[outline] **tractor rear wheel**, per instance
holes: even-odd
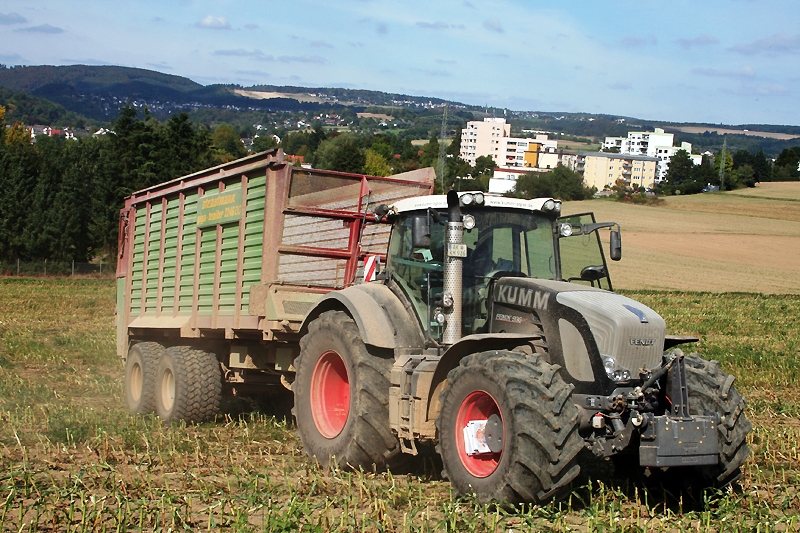
[[[201,422],[213,419],[220,409],[222,382],[219,363],[215,355],[187,346],[176,346],[167,349],[161,358],[157,373],[156,400],[156,411],[165,424],[173,421],[182,420],[190,423]]]
[[[573,386],[565,383],[558,372],[559,367],[546,362],[538,354],[530,355],[508,351],[488,351],[467,356],[448,374],[447,386],[441,395],[441,410],[436,422],[438,434],[438,449],[444,464],[443,475],[451,481],[458,495],[474,492],[480,502],[498,501],[543,503],[558,495],[580,472],[576,459],[584,444],[579,434],[579,413],[570,396]]]
[[[745,439],[752,428],[744,413],[745,400],[737,391],[733,385],[734,377],[723,372],[716,361],[707,361],[695,354],[690,354],[684,358],[689,402],[689,413],[695,415],[712,415],[718,412],[722,420],[718,423],[719,451],[719,463],[715,466],[698,467],[699,473],[708,486],[722,488],[736,480],[741,474],[741,467],[749,455],[750,451]]]
[[[164,348],[160,344],[153,342],[140,342],[131,348],[126,359],[124,385],[126,404],[131,414],[147,414],[155,412],[155,395],[157,367]]]
[[[326,311],[310,323],[308,332],[300,342],[301,352],[295,363],[296,375],[292,388],[295,396],[294,414],[297,422],[298,433],[307,454],[327,466],[333,457],[339,466],[379,470],[386,467],[390,458],[399,452],[399,443],[389,426],[388,399],[392,359],[373,355],[361,339],[358,328],[352,318],[341,311]]]

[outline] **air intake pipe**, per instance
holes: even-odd
[[[462,278],[463,258],[467,255],[463,241],[463,224],[458,193],[452,190],[447,193],[448,215],[444,264],[444,277],[443,292],[452,296],[453,304],[444,310],[445,316],[445,326],[442,338],[443,344],[450,345],[456,343],[462,336]]]

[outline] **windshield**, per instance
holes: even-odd
[[[551,219],[539,214],[508,209],[476,210],[472,211],[464,209],[462,214],[475,216],[476,226],[470,230],[465,230],[463,240],[467,247],[467,254],[463,264],[463,330],[465,335],[480,332],[486,321],[486,290],[490,276],[500,272],[513,272],[536,278],[556,279],[555,250]],[[422,323],[434,338],[438,338],[438,325],[431,323],[430,316],[433,297],[442,290],[443,282],[442,266],[444,257],[445,225],[426,212],[416,212],[403,216],[394,226],[387,259],[387,267],[412,302]],[[429,221],[430,245],[414,247],[413,226],[420,227],[420,217]],[[442,212],[438,215],[442,222],[446,222],[446,213]]]

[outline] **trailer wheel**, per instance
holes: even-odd
[[[164,349],[160,344],[153,342],[141,342],[131,348],[126,359],[124,385],[126,402],[130,414],[147,414],[155,412],[155,393],[157,368]]]
[[[744,413],[745,400],[737,391],[733,385],[734,377],[723,372],[719,367],[717,362],[704,360],[697,354],[690,354],[684,358],[685,363],[690,414],[699,415],[707,415],[720,414],[721,422],[717,425],[720,448],[718,465],[698,467],[699,473],[708,486],[723,488],[736,480],[741,474],[741,467],[749,455],[750,451],[745,439],[752,428]]]
[[[467,356],[448,374],[447,386],[441,395],[441,410],[436,422],[438,433],[437,449],[443,460],[445,476],[451,481],[458,495],[474,492],[480,502],[499,501],[544,503],[567,488],[580,471],[576,458],[583,446],[583,441],[579,434],[579,413],[571,398],[572,385],[563,382],[557,365],[550,365],[539,356],[507,351],[488,351]],[[485,448],[469,448],[476,440],[484,442]]]
[[[220,409],[222,385],[219,363],[214,354],[184,346],[177,346],[166,349],[158,366],[156,392],[156,411],[165,423],[180,420],[188,422],[201,422],[213,419]]]
[[[371,354],[362,340],[355,322],[342,311],[327,311],[310,323],[308,332],[300,342],[300,354],[296,361],[296,375],[293,387],[296,405],[292,411],[296,418],[299,436],[308,455],[316,459],[326,467],[334,456],[340,467],[383,469],[399,450],[399,443],[389,427],[388,398],[392,360]]]

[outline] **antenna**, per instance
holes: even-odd
[[[445,139],[447,131],[447,103],[445,103],[442,123],[439,142],[438,168],[442,186],[442,193],[445,193],[445,178],[444,180],[446,150]]]

